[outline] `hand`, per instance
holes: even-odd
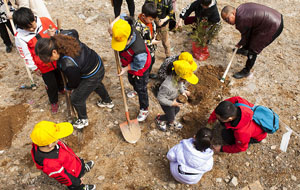
[[[152,44],[155,45],[161,42],[160,40],[156,40],[155,37],[152,41]]]
[[[172,106],[176,106],[179,107],[183,105],[183,104],[176,101],[176,99],[175,99],[172,104]]]
[[[125,67],[122,67],[121,72],[117,75],[120,76],[122,75],[129,70],[129,66]]]
[[[169,20],[169,17],[167,15],[164,19],[160,19],[158,25],[161,26],[167,21]]]
[[[187,99],[189,95],[190,96],[191,93],[189,92],[191,91],[186,91],[183,93],[184,97],[185,95]]]
[[[41,71],[37,69],[37,70],[34,71],[34,73],[38,76],[42,76],[42,75]]]
[[[12,19],[13,12],[12,14],[12,12],[8,12],[10,13],[7,13],[7,17],[8,19]]]
[[[236,44],[235,47],[240,48],[241,46],[242,45]]]
[[[215,153],[216,151],[216,153],[220,152],[221,148],[221,145],[212,145],[212,147]]]
[[[176,29],[179,28],[181,28],[183,25],[183,19],[180,18],[177,24],[176,25]]]
[[[56,32],[56,29],[51,26],[53,25],[50,25],[47,31],[48,35],[50,36],[54,36]]]

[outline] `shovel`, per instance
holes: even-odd
[[[233,60],[235,56],[238,49],[237,46],[234,51],[230,61],[222,77],[220,81],[223,83],[224,83],[226,76],[229,70]]]
[[[119,76],[120,84],[121,84],[121,88],[125,110],[126,121],[120,124],[120,128],[123,136],[126,141],[130,143],[136,143],[139,139],[141,136],[141,129],[138,123],[137,119],[131,120],[130,119],[129,114],[125,92],[123,83],[122,76]],[[121,70],[118,55],[117,51],[114,51],[116,62],[118,74],[122,71]]]

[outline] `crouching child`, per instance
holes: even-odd
[[[59,139],[69,136],[73,131],[73,126],[68,122],[56,124],[52,122],[46,121],[42,121],[36,124],[30,136],[33,142],[32,147],[31,154],[37,168],[41,170],[50,177],[55,179],[62,184],[66,185],[68,189],[75,190],[95,190],[97,186],[88,184],[83,184],[82,179],[81,179],[85,174],[91,170],[94,165],[94,161],[91,161],[84,163],[84,160],[80,158],[71,149]]]
[[[185,89],[184,81],[185,80],[192,84],[197,84],[198,80],[197,76],[193,73],[195,66],[197,69],[197,65],[192,65],[188,62],[184,60],[178,60],[169,65],[167,72],[168,76],[161,85],[158,92],[157,98],[162,108],[165,113],[164,115],[158,115],[155,120],[157,125],[160,130],[165,131],[167,130],[167,127],[173,127],[176,129],[180,129],[183,127],[181,123],[175,121],[175,117],[180,110],[180,108],[183,104],[178,101],[179,94],[183,95],[187,98],[191,93]]]
[[[167,155],[167,157],[170,162],[170,170],[172,175],[178,182],[188,184],[197,184],[200,180],[202,178],[203,174],[211,170],[213,166],[213,152],[210,148],[212,136],[212,131],[208,128],[201,128],[193,138],[183,139],[181,142],[170,149]]]

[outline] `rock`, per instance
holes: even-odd
[[[282,190],[288,190],[288,188],[284,187],[282,187]]]
[[[41,172],[33,172],[35,173],[30,173],[30,178],[34,178],[40,176],[41,174]]]
[[[251,155],[251,152],[249,151],[247,151],[247,155]]]
[[[98,18],[98,15],[93,16],[89,17],[85,20],[86,25],[87,24],[91,24],[90,23],[94,22],[94,20]]]
[[[150,131],[150,135],[152,136],[156,136],[157,134],[157,130],[153,129],[155,130]]]
[[[176,184],[172,183],[169,183],[169,187],[172,189],[176,189]]]
[[[114,124],[117,125],[119,124],[118,121],[114,121]]]
[[[249,189],[252,190],[264,190],[264,189],[261,185],[259,181],[255,181],[255,182],[249,185]]]
[[[276,145],[272,145],[271,148],[273,150],[275,150],[277,146]]]
[[[0,154],[4,153],[4,150],[2,150],[1,149]]]
[[[230,179],[230,176],[228,176],[223,180],[227,183],[229,183]]]
[[[221,183],[223,181],[222,178],[216,178],[216,182],[219,183]]]
[[[170,136],[170,132],[166,132],[166,136]]]
[[[266,139],[263,139],[261,142],[265,144],[267,141]]]
[[[250,164],[251,163],[247,162],[245,164],[248,168]]]
[[[292,117],[293,120],[297,120],[297,117],[295,116]]]
[[[101,181],[105,179],[105,176],[98,176],[98,178],[97,179]]]
[[[124,155],[124,152],[122,151],[119,152],[121,153],[119,154]]]
[[[233,186],[237,186],[238,185],[238,181],[236,177],[233,177],[230,182],[230,185]]]
[[[297,177],[293,175],[292,174],[291,178],[293,181],[297,181]]]
[[[83,14],[81,13],[77,16],[81,19],[86,19],[86,16]]]
[[[250,187],[246,186],[241,189],[242,190],[249,190],[249,188]]]

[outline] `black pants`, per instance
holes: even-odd
[[[244,69],[245,72],[249,73],[252,68],[254,65],[257,57],[257,53],[256,53],[250,49],[249,50],[248,47],[248,45],[245,45],[245,49],[247,49],[248,49],[247,61],[246,60],[246,65]],[[282,33],[284,25],[283,22],[283,17],[281,14],[281,23],[278,29],[272,37],[272,39],[270,43],[268,45],[270,44]]]
[[[231,145],[235,144],[235,142],[234,131],[230,129],[223,129],[221,135],[222,133],[222,138],[226,143],[227,144]],[[250,144],[259,143],[260,141],[255,140],[257,139],[251,138],[249,144],[250,146]]]
[[[83,190],[84,184],[74,185],[74,184],[70,186],[68,186],[68,189],[73,190]],[[82,167],[79,175],[78,178],[79,180],[85,173],[85,164],[83,159],[80,159],[82,164]]]
[[[128,74],[128,78],[129,82],[133,87],[136,92],[137,92],[139,100],[140,108],[140,109],[147,110],[149,106],[149,102],[148,95],[147,86],[149,79],[149,69],[143,73],[143,76],[139,76],[133,75],[129,73]]]
[[[111,99],[102,81],[104,77],[105,71],[103,63],[100,63],[103,65],[101,65],[99,70],[96,74],[89,78],[83,79],[82,78],[79,85],[76,89],[75,88],[71,94],[71,101],[78,114],[78,118],[81,119],[87,119],[86,101],[90,94],[94,91],[100,96],[103,101],[107,103],[111,102]]]
[[[151,73],[152,68],[155,62],[155,55],[152,57],[151,55],[151,64],[149,68],[149,73]]]
[[[59,102],[58,101],[58,91],[62,91],[64,88],[62,78],[59,70],[57,69],[54,70],[43,74],[42,73],[42,77],[47,87],[47,92],[49,100],[51,104]]]
[[[118,17],[119,16],[121,12],[121,8],[123,1],[124,0],[113,0],[114,6],[114,11],[115,17]],[[128,7],[129,12],[131,17],[134,17],[135,7],[134,0],[126,0]]]
[[[180,110],[180,107],[176,106],[167,106],[161,105],[162,108],[165,114],[165,115],[160,116],[160,120],[162,121],[166,121],[170,123],[174,121],[175,119],[175,117]]]
[[[1,37],[5,45],[8,46],[12,45],[12,43],[9,36],[6,26],[8,27],[12,34],[12,36],[13,34],[14,36],[12,27],[9,21],[8,21],[4,23],[0,23],[0,29]]]

